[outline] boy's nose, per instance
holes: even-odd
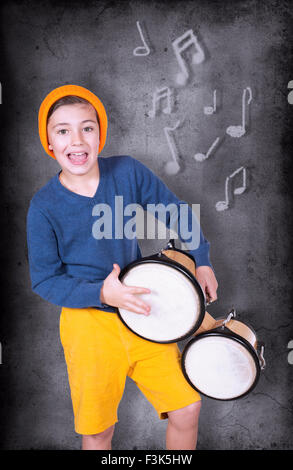
[[[71,135],[71,144],[73,144],[77,145],[83,143],[83,141],[82,132],[77,130],[78,131],[73,131]]]

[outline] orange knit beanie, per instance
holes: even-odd
[[[47,134],[47,118],[50,107],[59,99],[69,95],[74,95],[86,99],[96,110],[99,116],[100,134],[99,153],[103,148],[106,142],[107,126],[108,121],[105,109],[99,98],[86,88],[76,85],[64,85],[53,90],[47,95],[41,104],[38,115],[39,133],[41,142],[47,154],[54,158],[55,158],[54,153],[49,148]]]

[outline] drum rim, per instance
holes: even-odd
[[[166,265],[170,265],[174,268],[179,271],[183,274],[191,281],[195,288],[199,296],[200,306],[200,310],[198,318],[193,328],[192,328],[185,334],[173,340],[159,341],[144,337],[136,332],[125,322],[120,313],[119,308],[115,308],[120,319],[125,326],[136,335],[144,339],[154,343],[165,344],[176,343],[185,339],[191,336],[197,331],[201,324],[204,318],[205,314],[205,298],[201,287],[196,279],[191,272],[182,265],[164,255],[154,255],[152,256],[146,257],[136,260],[129,264],[121,270],[119,276],[120,282],[126,273],[132,268],[139,265],[154,262],[160,264]]]
[[[256,351],[249,342],[239,335],[231,331],[227,331],[227,327],[223,332],[222,327],[218,327],[218,328],[204,332],[191,339],[185,346],[181,356],[181,368],[184,376],[188,383],[197,391],[202,395],[215,400],[222,401],[230,401],[237,400],[246,396],[253,390],[259,381],[261,368],[260,369],[259,359]],[[248,390],[240,395],[233,398],[217,398],[202,392],[200,389],[195,386],[189,378],[186,371],[185,364],[186,355],[192,344],[204,337],[210,337],[212,336],[226,337],[235,341],[246,347],[252,354],[256,367],[256,376],[252,384]]]

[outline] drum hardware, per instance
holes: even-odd
[[[236,317],[236,312],[234,308],[232,308],[232,309],[227,316],[227,317],[223,322],[223,328],[231,319]]]
[[[263,342],[259,342],[258,347],[259,345],[259,351],[258,355],[259,355],[260,366],[261,370],[264,370],[266,367],[266,363],[264,357],[265,344]]]

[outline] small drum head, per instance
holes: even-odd
[[[132,331],[145,339],[155,342],[164,343],[176,342],[194,333],[201,323],[204,316],[204,296],[200,287],[192,275],[188,276],[184,271],[175,267],[176,263],[168,262],[157,262],[151,261],[139,263],[139,262],[128,270],[123,276],[121,280],[125,285],[132,286],[139,286],[149,288],[151,293],[137,296],[151,306],[150,314],[147,316],[135,313],[125,309],[119,309],[119,315],[124,324]]]
[[[191,386],[204,395],[219,400],[232,400],[245,395],[255,386],[259,377],[260,369],[258,358],[256,353],[246,340],[241,340],[239,336],[234,334],[218,332],[207,332],[190,341],[185,348],[182,355],[182,369],[185,376]]]

